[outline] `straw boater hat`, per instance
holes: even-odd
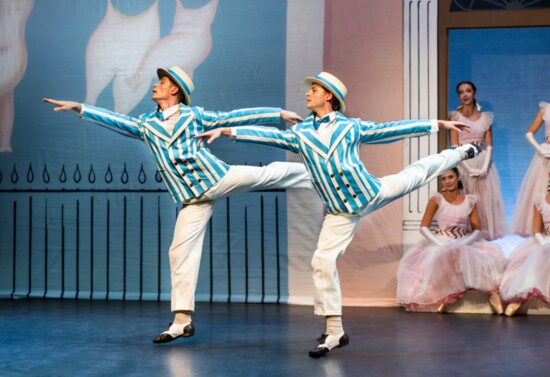
[[[333,94],[337,98],[339,102],[341,107],[340,111],[344,112],[345,108],[344,99],[347,94],[347,90],[344,84],[337,78],[331,74],[326,72],[321,72],[315,77],[307,77],[304,81],[307,86],[311,87],[312,83],[316,83],[320,85]]]
[[[190,95],[194,90],[194,85],[190,77],[180,68],[176,66],[173,66],[168,69],[160,68],[157,69],[157,74],[160,80],[164,76],[168,76],[178,87],[182,93],[184,98],[183,103],[188,106],[189,106],[191,102]]]

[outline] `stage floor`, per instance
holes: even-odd
[[[194,337],[158,346],[150,340],[166,327],[171,318],[169,303],[145,302],[89,301],[21,299],[17,300],[0,300],[0,376],[189,376],[193,377],[244,376],[288,376],[313,377],[332,376],[518,376],[541,377],[550,375],[550,316],[521,316],[509,318],[487,314],[457,314],[407,313],[399,308],[344,308],[344,325],[350,337],[350,345],[332,352],[322,359],[310,359],[306,352],[315,346],[315,339],[324,329],[324,320],[313,316],[311,307],[266,304],[248,304],[198,303],[195,318],[196,332]]]

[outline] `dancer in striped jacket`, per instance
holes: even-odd
[[[327,213],[312,260],[313,278],[315,288],[314,307],[315,314],[325,316],[327,320],[326,332],[322,336],[317,347],[309,353],[311,357],[321,357],[331,350],[348,344],[349,339],[343,328],[341,320],[341,293],[336,265],[336,260],[343,255],[355,232],[360,219],[373,211],[418,188],[465,159],[474,157],[480,151],[477,146],[469,144],[424,158],[412,164],[399,173],[381,178],[377,178],[369,173],[359,156],[359,145],[369,143],[373,144],[386,143],[438,131],[439,127],[460,131],[469,127],[461,122],[438,120],[410,120],[382,123],[346,118],[342,113],[345,109],[344,99],[348,91],[339,79],[329,73],[321,72],[318,76],[306,78],[305,82],[309,89],[306,94],[307,108],[313,112],[304,121],[285,131],[274,128],[254,126],[234,128],[221,128],[203,133],[197,137],[210,143],[221,135],[231,137],[238,141],[262,144],[289,150],[300,155],[311,177],[314,186],[327,208]]]
[[[108,110],[71,101],[61,101],[46,98],[42,101],[55,105],[54,111],[75,110],[82,118],[112,129],[128,136],[140,139],[146,144],[174,201],[182,205],[177,219],[169,255],[171,275],[171,309],[175,317],[168,329],[152,340],[156,343],[166,343],[180,337],[193,336],[195,331],[191,316],[195,308],[195,293],[205,232],[212,213],[215,200],[234,193],[258,190],[294,188],[311,188],[311,181],[303,163],[275,162],[263,167],[243,166],[231,166],[217,158],[206,148],[201,148],[195,136],[221,126],[238,126],[262,123],[279,123],[281,119],[294,123],[301,120],[297,114],[277,108],[253,108],[222,112],[207,111],[199,107],[191,107],[190,95],[194,89],[193,80],[181,69],[175,66],[168,69],[158,68],[159,81],[153,85],[152,100],[158,104],[154,111],[143,114],[136,118],[116,113]]]

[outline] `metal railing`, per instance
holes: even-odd
[[[126,166],[118,173],[108,165],[99,175],[92,165],[85,171],[77,165],[71,170],[62,165],[54,175],[45,165],[37,174],[31,164],[23,170],[14,165],[10,172],[0,171],[0,297],[24,297],[121,300],[169,300],[170,280],[168,253],[178,209],[171,200],[158,172],[151,175],[155,178],[150,182],[143,164],[135,174],[131,174]],[[206,234],[196,297],[198,301],[257,302],[279,302],[286,298],[286,206],[279,204],[287,199],[284,190],[249,193],[241,196],[225,198],[217,203]]]

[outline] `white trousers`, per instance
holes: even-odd
[[[178,214],[172,243],[169,252],[169,256],[171,275],[171,311],[194,311],[195,305],[195,293],[205,233],[210,218],[212,214],[215,200],[230,194],[258,190],[297,188],[312,188],[310,177],[302,163],[275,162],[263,167],[243,166],[231,166],[226,175],[200,198],[193,199],[184,205]]]
[[[346,249],[354,235],[361,218],[391,202],[421,187],[447,170],[457,166],[464,156],[462,152],[454,150],[445,150],[438,154],[425,157],[408,166],[399,173],[381,178],[381,189],[377,196],[370,202],[356,213],[350,214],[328,214],[325,218],[311,264],[313,269],[314,295],[314,314],[323,316],[342,315],[342,308],[341,291],[336,263],[339,258],[344,255]]]

